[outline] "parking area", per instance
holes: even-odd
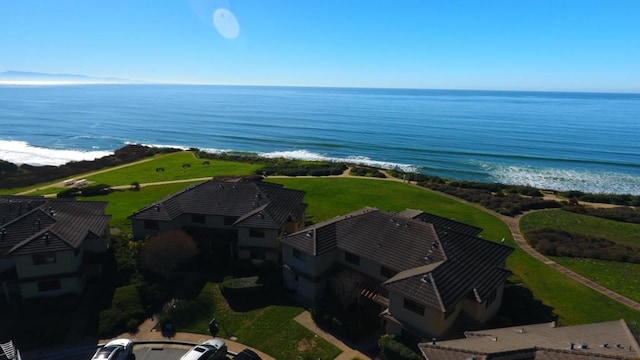
[[[189,350],[189,347],[184,346],[164,346],[155,346],[151,347],[147,346],[138,346],[134,347],[134,353],[136,357],[136,360],[177,360]]]

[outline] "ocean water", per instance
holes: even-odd
[[[54,165],[106,155],[127,144],[136,143],[156,146],[195,147],[213,152],[228,151],[252,152],[268,157],[346,161],[417,172],[449,178],[528,185],[548,189],[609,193],[640,194],[640,94],[622,94],[381,89],[158,85],[67,85],[63,86],[0,86],[0,159],[17,163]]]

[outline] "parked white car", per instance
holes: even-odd
[[[227,348],[225,342],[220,339],[216,338],[214,339],[208,340],[196,346],[190,350],[184,355],[179,360],[213,360],[224,359],[227,352]]]
[[[134,359],[133,350],[133,342],[128,339],[117,339],[109,342],[99,349],[97,351],[92,358],[92,360],[129,360]]]

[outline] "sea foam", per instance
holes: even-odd
[[[88,151],[66,150],[52,149],[33,146],[23,141],[0,140],[0,159],[17,164],[25,164],[41,166],[42,165],[49,165],[58,166],[73,161],[92,160],[112,154],[114,152],[106,151]]]
[[[517,166],[493,166],[485,165],[485,168],[494,179],[499,183],[518,185],[526,185],[541,189],[546,189],[562,191],[575,190],[590,193],[606,193],[640,195],[640,183],[637,176],[617,172],[597,171],[578,169],[540,168]]]

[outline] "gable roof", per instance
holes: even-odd
[[[640,349],[637,332],[623,320],[563,327],[555,327],[555,323],[547,323],[486,330],[469,332],[465,333],[466,338],[439,342],[435,344],[429,343],[421,343],[419,347],[426,359],[447,359],[456,360],[471,359],[474,354],[479,359],[507,359],[509,355],[516,353],[529,355],[520,359],[553,360],[612,359],[634,359],[640,357]]]
[[[459,232],[451,231],[453,227],[462,229],[467,233],[476,233],[479,228],[459,226],[456,222],[448,219],[440,220],[438,225],[372,208],[365,208],[355,212],[317,224],[283,238],[282,243],[314,256],[320,255],[338,248],[367,259],[397,272],[395,276],[386,281],[383,286],[408,298],[444,312],[466,296],[473,296],[480,303],[507,279],[510,273],[504,266],[506,258],[513,250],[509,247],[491,242]]]
[[[65,200],[51,200],[42,198],[11,196],[0,196],[0,220],[10,218],[11,221],[0,223],[0,255],[8,254],[16,255],[42,253],[80,247],[86,238],[100,236],[108,229],[110,216],[104,214],[107,202]],[[16,212],[19,207],[21,213]]]
[[[285,189],[282,185],[257,181],[232,182],[211,180],[188,187],[134,213],[129,219],[144,220],[171,221],[184,214],[196,214],[233,217],[237,219],[234,225],[243,227],[266,228],[279,229],[286,221],[297,221],[302,217],[307,206],[302,202],[305,192],[297,190]]]

